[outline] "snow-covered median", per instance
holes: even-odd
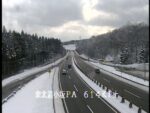
[[[53,65],[57,65],[58,64],[63,60],[65,59],[68,54],[62,58],[59,59],[53,63],[47,65],[42,67],[37,67],[27,70],[26,69],[23,73],[17,74],[15,75],[5,79],[2,81],[2,85],[3,87],[12,82],[17,82],[15,81],[21,80],[27,77],[37,73],[45,70],[53,66]]]
[[[125,103],[121,103],[121,99],[120,95],[117,99],[115,96],[116,95],[111,95],[107,94],[107,91],[106,94],[107,95],[109,95],[109,97],[104,98],[103,96],[103,100],[104,99],[119,111],[122,113],[137,113],[138,109],[138,107],[134,105],[132,107],[134,108],[129,108],[129,101],[128,103],[127,99]],[[72,58],[72,60],[74,69],[75,69],[78,74],[83,80],[84,81],[96,92],[104,92],[107,90],[102,89],[102,87],[100,87],[91,80],[78,69],[73,60]],[[142,113],[146,113],[146,112],[142,110]]]
[[[45,98],[48,96],[44,96],[44,94],[47,95],[46,93],[43,93],[44,90],[45,92],[49,91],[53,92],[53,89],[55,89],[55,91],[59,91],[58,82],[58,78],[57,80],[59,68],[55,68],[51,70],[51,73],[47,72],[38,77],[27,84],[20,90],[10,99],[5,103],[2,106],[2,112],[5,113],[54,113],[54,110],[54,108],[56,112],[55,113],[61,113],[58,111],[62,111],[60,112],[62,113],[64,113],[63,104],[62,106],[61,99],[58,98],[56,101],[53,97],[53,95],[49,96],[49,98]],[[40,90],[41,92],[42,90],[42,94],[39,98]],[[56,106],[57,107],[57,110],[56,110]]]

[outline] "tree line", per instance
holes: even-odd
[[[89,39],[83,40],[77,43],[77,50],[79,53],[83,53],[87,55],[92,58],[100,59],[104,59],[108,56],[110,56],[113,58],[113,62],[116,63],[126,64],[139,63],[145,63],[149,62],[149,26],[143,23],[138,24],[132,25],[127,25],[120,28],[104,34],[96,36],[93,36]]]
[[[42,36],[41,37],[36,34],[32,34],[25,33],[22,29],[21,33],[14,31],[9,30],[8,32],[5,27],[6,26],[3,26],[2,31],[2,78],[5,78],[12,75],[24,69],[29,68],[46,63],[51,62],[52,62],[51,59],[53,59],[55,57],[60,57],[64,55],[65,53],[65,51],[60,40],[58,39],[50,38]]]

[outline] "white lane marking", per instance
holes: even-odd
[[[91,109],[89,105],[86,105],[91,112],[92,113],[94,113],[92,109]]]
[[[74,84],[74,87],[78,93],[78,90],[76,86]]]
[[[134,96],[138,98],[142,98],[141,97],[125,89],[123,90],[128,93],[129,93]]]

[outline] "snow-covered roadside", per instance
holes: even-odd
[[[106,62],[102,63],[102,64],[115,67],[123,67],[129,69],[133,69],[141,71],[146,71],[144,70],[149,71],[149,63],[137,63],[125,65],[118,64],[108,63],[104,63]]]
[[[84,81],[96,92],[105,92],[105,95],[109,95],[109,97],[107,96],[102,98],[104,99],[113,106],[119,111],[122,113],[137,113],[138,109],[138,107],[134,105],[133,104],[133,108],[129,108],[129,103],[126,99],[125,102],[126,103],[121,103],[121,99],[120,95],[117,99],[115,95],[111,95],[107,93],[105,89],[102,89],[102,87],[100,87],[86,76],[78,69],[73,60],[72,58],[72,60],[73,66],[76,71],[78,74],[82,79]],[[142,113],[146,113],[146,112],[142,110]]]
[[[64,111],[62,103],[60,98],[54,99],[54,101],[53,101],[53,97],[51,92],[50,94],[52,95],[48,96],[48,91],[53,92],[53,90],[55,91],[59,91],[58,80],[58,74],[59,68],[57,67],[53,69],[52,68],[51,73],[47,72],[38,77],[27,84],[20,90],[8,101],[2,105],[2,113],[54,113],[54,105],[53,107],[53,102],[57,108],[58,109],[55,109],[56,112],[55,113],[60,113],[59,111],[61,111],[61,113],[64,113],[63,111]],[[44,97],[44,93],[45,91],[45,95]]]
[[[46,91],[48,90],[52,90],[51,84],[52,86],[52,80],[54,71],[53,69],[51,73],[50,76],[48,72],[47,72],[33,80],[27,84],[20,90],[16,93],[16,95],[10,99],[9,100],[9,101],[3,104],[2,108],[2,112],[5,113],[39,113],[43,112],[50,113],[54,113],[53,110],[53,106],[52,99],[50,100],[43,99],[38,98],[37,99],[35,94],[37,90],[38,91],[44,90]]]
[[[42,67],[37,67],[27,70],[26,69],[23,73],[17,74],[8,78],[4,79],[2,82],[2,87],[3,87],[12,82],[17,82],[15,81],[21,80],[27,77],[37,73],[45,70],[53,66],[53,65],[57,65],[58,64],[67,57],[68,53],[64,56],[64,57],[59,59],[53,63],[47,65]]]
[[[149,85],[149,81],[145,80],[142,79],[128,74],[118,71],[113,67],[105,65],[99,63],[89,62],[85,61],[85,62],[94,67],[96,66],[97,67],[111,73],[121,77],[129,80],[134,82],[148,87]]]
[[[105,65],[113,67],[121,67],[130,68],[142,71],[147,70],[145,71],[149,71],[149,63],[143,63],[137,64],[139,63],[129,64],[127,65],[115,64],[107,62],[102,62],[103,65]],[[76,51],[76,53],[77,55],[84,59],[97,63],[99,63],[99,61],[97,60],[92,59],[87,56],[84,54],[79,55]]]
[[[98,63],[100,61],[95,60],[90,58],[84,54],[79,55],[79,53],[75,51],[76,54],[82,58],[86,60],[87,60]]]
[[[55,100],[54,98],[55,109],[55,113],[65,113],[65,112],[61,98],[59,98],[56,96],[54,96]],[[59,88],[59,82],[58,78],[59,72],[59,68],[56,68],[56,69],[54,77],[54,88],[53,86],[54,90],[52,91],[56,92],[59,92],[60,91]]]

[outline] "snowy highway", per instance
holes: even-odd
[[[2,104],[3,112],[4,113],[42,113],[40,112],[48,113],[104,113],[148,113],[148,105],[149,107],[148,98],[148,92],[143,91],[138,88],[132,86],[119,80],[109,76],[105,73],[99,72],[101,73],[95,73],[95,67],[87,63],[82,59],[73,51],[69,51],[67,55],[59,64],[51,69],[51,71],[45,70],[39,74],[35,74],[34,78],[24,84],[9,100]],[[16,89],[10,88],[11,89],[10,93]],[[3,90],[8,91],[3,88]],[[71,67],[68,66],[71,65]],[[19,82],[18,85],[19,87]]]
[[[65,108],[68,109],[65,111],[69,111],[66,113],[98,113],[99,111],[103,113],[118,113],[118,111],[107,103],[102,98],[100,99],[96,96],[95,92],[87,85],[86,85],[73,68],[72,66],[72,68],[68,70],[67,68],[68,64],[72,64],[72,58],[71,56],[66,60],[67,61],[62,64],[60,72],[62,72],[63,69],[67,69],[68,71],[67,75],[64,75],[60,73],[60,80],[61,86],[63,91],[70,91],[71,95],[74,91],[76,95],[77,96],[69,97],[64,99],[66,106]],[[86,97],[85,96],[87,92],[87,95],[90,95],[90,93],[93,93],[93,97],[90,96]]]
[[[147,111],[148,111],[149,104],[148,100],[149,96],[148,97],[149,93],[149,90],[147,86],[140,85],[122,78],[121,78],[117,76],[115,76],[111,74],[111,76],[107,71],[107,73],[102,71],[101,69],[101,73],[97,74],[96,72],[95,74],[95,69],[98,67],[91,65],[93,64],[90,64],[83,60],[76,54],[75,57],[78,65],[83,72],[84,73],[90,78],[91,78],[95,81],[100,82],[110,89],[114,91],[117,91],[119,94],[120,95],[128,100],[132,101],[134,103],[139,106],[143,106],[141,107]]]

